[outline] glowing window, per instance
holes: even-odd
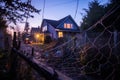
[[[58,38],[63,37],[63,32],[58,32],[58,37],[60,37]]]
[[[68,23],[64,23],[64,28],[71,29],[72,28],[72,24]]]
[[[67,26],[64,22],[64,28],[67,28]]]

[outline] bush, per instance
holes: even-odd
[[[6,50],[0,49],[0,59],[6,58],[8,55],[8,51]]]
[[[52,42],[51,36],[47,35],[46,37],[45,35],[45,43],[49,43]]]

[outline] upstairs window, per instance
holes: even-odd
[[[64,23],[64,28],[69,29],[73,28],[72,27],[72,24],[68,23]]]

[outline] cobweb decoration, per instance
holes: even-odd
[[[96,23],[88,29],[84,31],[80,34],[75,36],[74,38],[63,44],[55,48],[44,53],[42,56],[44,56],[45,62],[46,64],[72,78],[74,79],[72,80],[110,80],[120,80],[120,76],[119,78],[120,72],[120,34],[119,30],[120,32],[120,6],[116,6],[116,5],[107,13]]]

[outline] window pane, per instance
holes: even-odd
[[[67,28],[70,29],[71,28],[70,24],[67,24]]]
[[[64,23],[64,28],[71,29],[72,28],[72,24],[68,23]]]
[[[67,28],[67,24],[65,22],[64,24],[64,28]]]
[[[58,38],[63,37],[63,32],[58,32],[58,37],[60,37]]]

